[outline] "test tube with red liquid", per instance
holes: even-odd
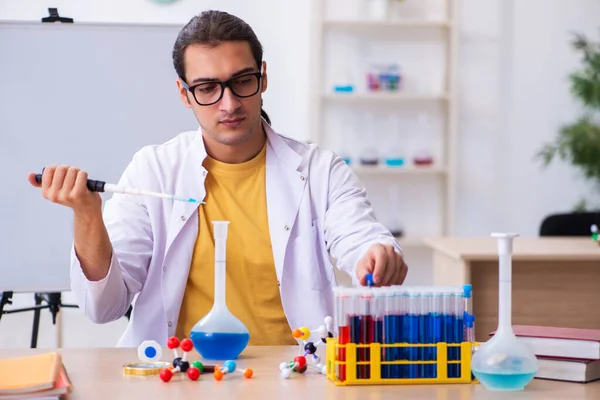
[[[334,305],[335,309],[335,321],[338,340],[338,344],[345,345],[350,342],[349,315],[348,311],[350,303],[347,289],[342,287],[337,287],[334,289],[335,301]],[[337,374],[340,381],[344,382],[346,379],[346,364],[339,364],[338,367]],[[346,348],[339,348],[337,356],[339,361],[346,361]]]

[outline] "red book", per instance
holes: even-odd
[[[600,359],[600,330],[557,327],[516,325],[512,327],[515,335],[522,341],[531,347],[536,356],[541,357],[549,357],[566,358],[584,360],[596,360]]]

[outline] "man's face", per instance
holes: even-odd
[[[203,82],[203,86],[195,90],[196,98],[203,104],[212,102],[217,98],[221,90],[220,86],[211,82],[227,81],[233,78],[241,77],[234,81],[234,90],[242,95],[253,92],[260,83],[259,91],[253,96],[242,98],[233,93],[231,88],[225,88],[221,99],[214,104],[205,106],[197,103],[192,94],[177,81],[182,101],[187,107],[192,109],[205,135],[205,140],[215,141],[222,144],[234,146],[243,143],[253,136],[260,126],[261,94],[267,89],[266,65],[263,61],[263,76],[258,83],[255,77],[245,74],[260,72],[260,68],[256,64],[248,42],[231,41],[222,43],[215,47],[200,45],[192,45],[187,47],[184,54],[184,59],[186,75],[186,83],[191,87]]]

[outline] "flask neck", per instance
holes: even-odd
[[[215,239],[215,268],[214,303],[213,308],[221,309],[222,308],[226,309],[226,253],[225,240],[219,239]]]
[[[500,257],[499,284],[499,308],[498,327],[498,331],[512,331],[512,323],[511,319],[512,309],[511,299],[512,291],[511,284],[512,286],[512,275],[511,277],[512,265],[510,254],[501,254]]]

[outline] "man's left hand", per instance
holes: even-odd
[[[394,246],[381,244],[374,244],[369,249],[363,258],[358,262],[355,272],[361,286],[367,286],[366,275],[370,273],[373,274],[373,282],[375,286],[381,286],[398,285],[403,283],[406,277],[408,268],[404,261],[402,256],[396,252]]]

